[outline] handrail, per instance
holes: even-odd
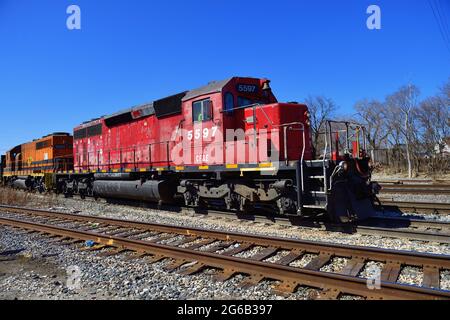
[[[323,157],[323,165],[324,183],[324,190],[327,191],[328,189],[328,184],[326,172],[326,164],[325,166],[326,160],[326,156],[328,149],[328,126],[326,125],[325,141],[325,145]],[[330,152],[331,154],[331,151]]]
[[[148,164],[152,167],[154,163],[161,163],[166,162],[169,166],[171,160],[169,155],[170,143],[177,141],[175,140],[155,142],[148,144],[143,144],[130,147],[125,147],[110,149],[106,151],[103,151],[103,153],[107,152],[109,155],[107,164],[100,164],[99,160],[91,166],[103,167],[107,166],[109,168],[113,165],[127,165],[131,162],[123,162],[121,158],[120,162],[111,163],[111,153],[114,152],[126,153],[134,152],[134,158],[136,158],[136,150],[139,148],[148,148],[149,156],[148,161],[133,161],[134,167],[138,164]],[[297,129],[302,131],[302,135],[301,138],[303,143],[300,161],[301,161],[301,174],[302,184],[301,182],[302,191],[304,191],[304,182],[303,184],[304,175],[303,164],[306,152],[306,135],[304,122],[294,122],[276,125],[268,116],[262,104],[253,104],[232,109],[234,110],[253,108],[254,120],[254,124],[256,124],[256,109],[259,108],[262,112],[268,123],[274,128],[287,128],[296,125],[301,127]],[[166,145],[167,159],[155,162],[151,158],[151,150],[153,146],[164,144]],[[79,163],[76,167],[91,167],[90,161],[86,164],[84,160],[83,163]],[[177,132],[181,127],[182,121],[180,121],[177,128]],[[287,143],[285,143],[285,155],[287,152]],[[285,156],[285,160],[287,160],[287,156]],[[87,156],[90,154],[88,151]]]
[[[330,148],[332,149],[332,137],[331,137],[333,133],[337,133],[345,131],[346,133],[346,148],[345,153],[349,153],[350,149],[350,144],[349,146],[350,138],[350,134],[349,129],[352,129],[356,132],[353,134],[360,143],[360,131],[363,135],[363,141],[362,139],[363,146],[363,150],[366,150],[367,144],[366,128],[362,125],[352,121],[327,120],[325,120],[325,132],[320,130],[318,134],[325,135],[325,140],[326,144],[331,144]],[[346,127],[346,129],[336,129],[334,132],[331,126],[332,123],[339,124],[344,124]],[[332,151],[330,149],[330,157]],[[326,155],[324,150],[324,152],[324,158]],[[327,140],[330,139],[330,142]],[[327,150],[328,152],[328,147]]]

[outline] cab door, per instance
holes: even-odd
[[[202,99],[195,100],[186,104],[188,109],[186,113],[191,115],[185,118],[187,119],[184,128],[186,142],[184,150],[191,154],[184,158],[187,165],[193,165],[202,167],[205,169],[211,165],[223,163],[223,141],[220,134],[221,114],[211,98],[207,97]],[[186,150],[186,147],[191,150]]]

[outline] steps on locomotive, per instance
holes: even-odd
[[[306,162],[304,173],[304,203],[303,207],[310,209],[326,209],[327,199],[327,194],[325,186],[325,175],[329,176],[329,165],[327,161],[324,164],[323,160],[314,160]]]

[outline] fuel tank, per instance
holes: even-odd
[[[18,179],[12,182],[12,187],[16,189],[27,190],[29,187],[29,180],[22,179]]]
[[[97,173],[94,175],[95,179],[96,180],[133,180],[133,178],[130,173]]]
[[[151,180],[143,182],[141,180],[131,181],[98,180],[93,182],[93,191],[95,196],[106,198],[112,198],[136,200],[151,202],[157,202],[161,201],[165,203],[168,203],[172,202],[176,189],[175,184],[169,180],[155,181],[157,180]]]

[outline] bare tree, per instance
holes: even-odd
[[[444,147],[443,143],[445,138],[449,136],[450,132],[448,123],[450,115],[450,112],[447,104],[446,104],[443,96],[437,96],[428,98],[421,103],[417,111],[417,118],[421,126],[422,132],[422,143],[425,150],[430,156],[437,151],[441,154]],[[435,150],[437,146],[439,146],[439,150]]]
[[[416,138],[416,132],[414,129],[414,121],[413,116],[417,106],[417,101],[419,93],[419,89],[415,85],[402,86],[396,93],[387,97],[386,102],[392,115],[392,118],[396,120],[395,122],[390,121],[391,123],[391,128],[402,134],[403,141],[405,145],[405,149],[408,166],[408,176],[412,179],[412,147],[413,143]],[[395,117],[400,113],[401,117]]]
[[[327,119],[331,118],[337,110],[337,106],[333,100],[327,97],[323,96],[308,96],[305,101],[309,109],[310,115],[312,136],[313,142],[313,151],[316,157],[318,155],[317,153],[321,132]]]
[[[372,154],[371,155],[372,159],[376,158],[374,155],[374,150],[379,149],[385,144],[390,132],[386,119],[387,115],[386,108],[385,104],[377,100],[372,100],[364,99],[356,103],[354,108],[357,112],[358,121],[362,122],[366,128],[367,141],[368,141]]]
[[[412,85],[402,87],[397,91],[386,97],[384,103],[376,100],[365,99],[357,102],[354,107],[357,112],[356,119],[366,125],[367,139],[372,150],[377,150],[389,147],[382,153],[372,153],[372,158],[375,159],[374,154],[378,156],[383,164],[388,164],[389,168],[396,170],[402,170],[406,167],[410,178],[414,172],[425,171],[429,174],[435,175],[449,172],[450,164],[450,159],[444,150],[450,135],[450,77],[436,95],[428,98],[418,103],[419,89]]]
[[[441,92],[441,94],[444,100],[447,107],[450,106],[450,76],[446,84],[442,87]]]

